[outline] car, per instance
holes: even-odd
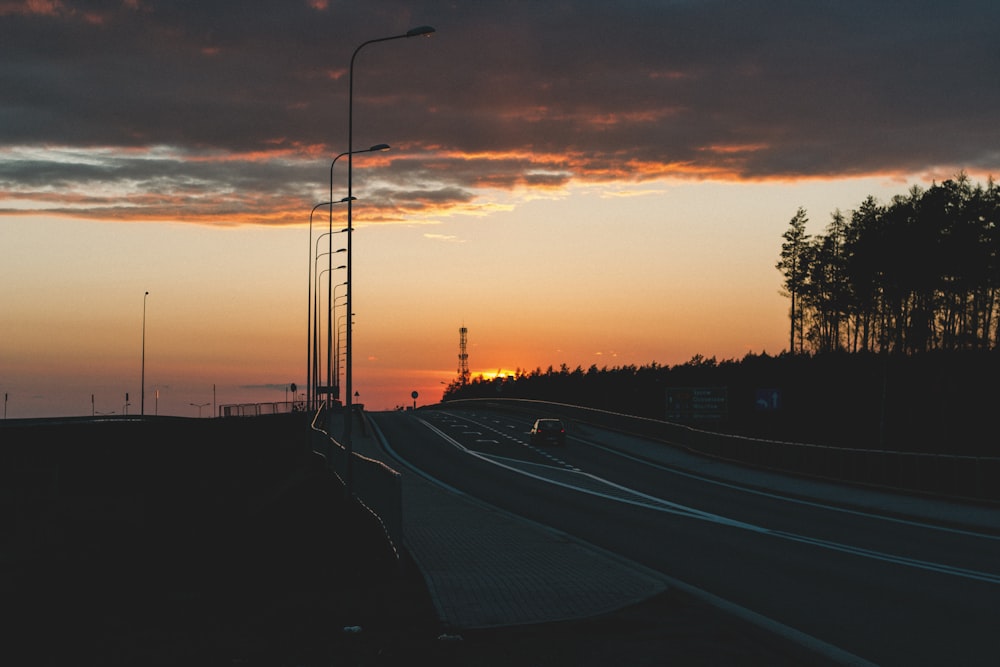
[[[540,418],[535,421],[529,433],[530,437],[530,444],[535,445],[551,444],[563,446],[566,442],[566,433],[565,428],[561,420],[552,418]]]

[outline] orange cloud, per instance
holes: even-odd
[[[730,154],[754,152],[768,149],[770,145],[763,143],[755,143],[751,144],[734,144],[732,145],[718,144],[709,145],[701,148],[700,150],[712,153],[721,154]]]
[[[28,0],[25,2],[0,2],[0,16],[15,15],[20,15],[27,16],[32,15],[55,16],[62,12],[65,8],[64,4],[58,0]]]

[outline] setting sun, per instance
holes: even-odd
[[[499,378],[516,378],[516,371],[501,368],[495,371],[487,371],[470,373],[473,378],[480,378],[484,380],[493,380]]]

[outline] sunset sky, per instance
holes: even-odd
[[[810,214],[809,233],[821,233],[837,208],[846,214],[870,194],[881,201],[965,172],[979,184],[1000,173],[1000,5],[992,0],[942,2],[633,0],[502,1],[386,0],[116,1],[0,0],[0,386],[7,418],[106,414],[139,413],[145,304],[145,413],[197,416],[225,404],[285,400],[290,382],[305,387],[309,274],[316,237],[330,225],[326,208],[317,212],[310,240],[310,210],[329,199],[331,161],[348,148],[349,63],[359,44],[428,24],[434,35],[372,44],[359,51],[354,70],[353,148],[389,143],[392,150],[353,158],[353,385],[369,410],[436,401],[458,370],[459,328],[466,325],[472,375],[522,369],[683,363],[695,355],[726,359],[787,348],[788,306],[776,268],[783,233],[800,206]],[[347,195],[347,158],[333,166],[335,201]],[[333,229],[346,227],[346,207],[334,206]]]

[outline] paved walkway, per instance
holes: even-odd
[[[658,573],[549,529],[436,487],[416,474],[403,474],[404,535],[407,548],[423,572],[443,623],[455,629],[527,624],[593,616],[621,608],[666,590],[666,580]]]
[[[645,567],[550,529],[489,506],[465,495],[441,488],[415,472],[402,468],[403,528],[405,546],[424,575],[443,624],[453,630],[527,624],[588,617],[620,609],[666,590],[669,578]],[[845,505],[848,497],[841,486],[727,465],[636,438],[622,437],[621,443],[630,453],[717,479],[730,480],[783,494]],[[852,489],[849,496],[852,507],[977,528],[1000,534],[1000,510],[872,491]],[[355,451],[371,458],[387,460],[374,434],[355,430],[353,439]],[[586,437],[588,427],[576,425],[574,435]]]
[[[387,462],[402,473],[403,536],[407,550],[423,574],[443,625],[449,631],[540,623],[594,616],[619,609],[667,590],[666,578],[652,570],[548,528],[482,503],[472,497],[440,487],[417,473],[388,460],[374,433],[356,427],[352,433],[352,444],[356,453]]]

